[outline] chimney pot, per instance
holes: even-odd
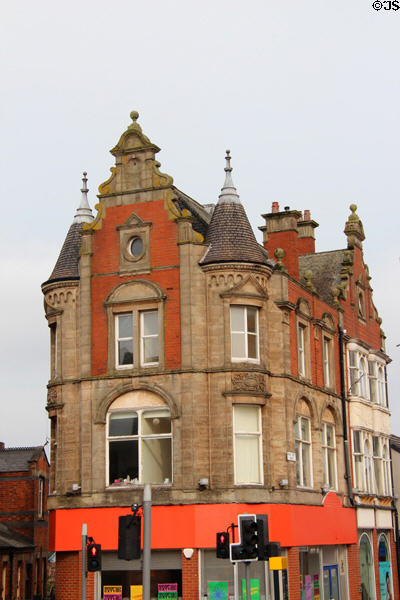
[[[304,221],[307,221],[311,220],[311,214],[310,210],[304,210]]]
[[[279,203],[277,202],[272,202],[272,208],[271,212],[274,213],[279,212]]]
[[[290,209],[290,207],[289,206],[285,206],[284,209],[285,211],[289,211]]]

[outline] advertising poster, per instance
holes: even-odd
[[[228,600],[228,581],[208,581],[208,600]]]
[[[139,585],[131,585],[130,588],[130,600],[142,600],[143,590],[143,586]]]
[[[305,600],[313,600],[313,592],[311,575],[305,575]]]
[[[158,584],[158,600],[174,600],[178,598],[178,586],[177,582],[172,584]]]
[[[379,561],[379,570],[380,592],[380,600],[392,600],[392,593],[391,576],[390,561]]]
[[[260,584],[259,579],[255,578],[257,579],[250,579],[250,592],[251,600],[260,600]],[[242,596],[243,600],[246,600],[246,580],[242,578]]]
[[[122,586],[117,585],[119,586],[103,586],[103,600],[122,600]]]

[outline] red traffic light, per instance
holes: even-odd
[[[87,571],[91,572],[96,571],[101,571],[101,545],[93,543],[89,543],[87,547]]]
[[[219,558],[225,559],[229,558],[229,533],[225,532],[218,532],[216,536],[216,557]]]

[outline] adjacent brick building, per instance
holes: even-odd
[[[287,579],[290,600],[305,598],[380,598],[380,580],[388,574],[390,591],[398,599],[396,562],[394,558],[390,472],[388,451],[389,421],[386,388],[386,357],[379,316],[373,304],[369,273],[362,256],[363,229],[354,205],[345,227],[346,249],[316,254],[314,235],[317,224],[308,214],[273,203],[271,212],[264,215],[263,244],[258,244],[232,180],[229,151],[226,158],[225,182],[216,205],[202,206],[175,187],[171,176],[161,173],[155,156],[160,149],[144,135],[133,111],[132,122],[111,152],[116,160],[109,179],[100,186],[96,218],[90,216],[85,175],[81,203],[50,278],[42,285],[51,343],[51,369],[47,408],[51,422],[51,469],[49,507],[51,514],[51,549],[57,551],[57,600],[79,597],[79,573],[82,523],[87,523],[89,533],[103,548],[102,572],[89,579],[91,597],[101,595],[103,585],[122,585],[124,597],[141,579],[141,561],[128,562],[117,559],[118,516],[128,513],[132,503],[141,503],[144,483],[152,483],[152,596],[157,597],[157,583],[177,582],[179,595],[189,600],[207,596],[209,581],[228,581],[232,594],[233,568],[229,561],[215,558],[215,534],[235,522],[242,512],[268,514],[271,539],[279,541],[288,560]],[[264,562],[251,563],[252,577],[258,580],[261,597],[277,598],[277,579]],[[190,559],[184,558],[182,549],[193,549]]]
[[[47,498],[48,490],[49,464],[43,447],[5,448],[3,442],[0,446],[0,594],[2,600],[41,598],[47,597],[48,524]]]

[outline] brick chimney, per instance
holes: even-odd
[[[282,261],[288,272],[294,279],[299,280],[299,263],[298,259],[299,255],[313,253],[315,252],[315,244],[314,229],[319,225],[311,219],[310,210],[304,211],[304,218],[302,212],[295,210],[290,210],[290,207],[286,206],[283,211],[280,211],[278,202],[273,202],[271,212],[261,216],[265,219],[265,226],[259,227],[263,234],[263,245],[267,250],[270,257],[273,258],[276,248],[283,248],[285,255]]]
[[[0,450],[4,450],[5,448],[5,444],[4,442],[0,442]]]

